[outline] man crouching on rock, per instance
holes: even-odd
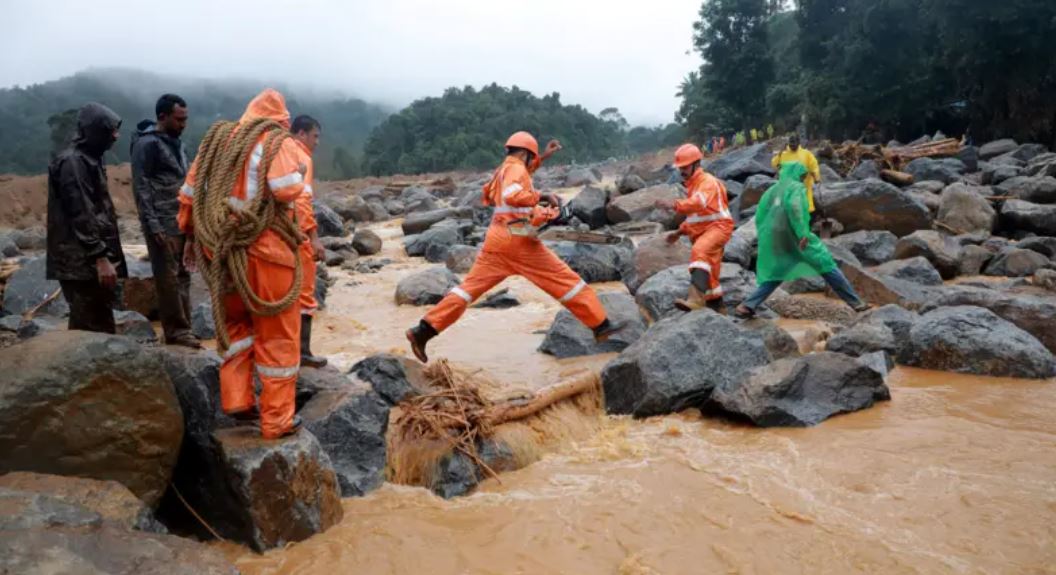
[[[511,275],[524,277],[559,301],[585,325],[593,330],[596,341],[605,341],[624,326],[610,322],[595,292],[564,262],[535,237],[515,233],[517,226],[537,226],[558,217],[560,198],[553,194],[544,196],[534,188],[531,175],[545,159],[561,148],[557,141],[551,141],[541,157],[536,139],[528,132],[516,132],[506,142],[506,159],[483,189],[483,204],[495,208],[492,220],[479,255],[462,284],[452,289],[439,304],[429,311],[419,324],[405,333],[413,352],[420,361],[427,362],[426,343],[459,319],[470,303]],[[539,206],[540,199],[545,199],[549,207]]]
[[[734,223],[729,207],[725,186],[721,181],[701,168],[702,152],[696,145],[684,144],[675,152],[674,165],[679,171],[687,191],[687,198],[682,200],[658,200],[657,207],[671,209],[688,216],[678,229],[667,236],[668,243],[676,243],[683,234],[689,236],[693,242],[690,267],[691,285],[688,298],[675,301],[676,308],[689,311],[707,307],[725,316],[726,311],[722,301],[723,293],[720,282],[721,265],[725,246],[733,235]]]

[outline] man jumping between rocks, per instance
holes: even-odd
[[[561,148],[556,140],[550,141],[544,154],[540,157],[537,140],[528,132],[516,132],[506,142],[506,159],[483,188],[483,204],[495,208],[492,220],[479,255],[462,284],[452,289],[439,304],[429,311],[419,324],[405,332],[414,353],[421,362],[427,362],[426,343],[457,321],[469,304],[511,275],[523,276],[560,302],[584,324],[592,329],[597,341],[604,341],[621,329],[623,325],[610,322],[595,292],[584,281],[537,238],[515,232],[529,224],[537,226],[558,216],[561,200],[554,194],[542,194],[534,188],[531,175],[546,159]],[[540,205],[540,199],[548,206]]]

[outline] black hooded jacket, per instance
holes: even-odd
[[[49,167],[48,190],[47,247],[47,278],[58,280],[97,280],[96,259],[105,256],[116,266],[119,277],[128,277],[119,235],[116,213],[108,189],[103,155],[114,143],[113,132],[120,127],[121,120],[112,110],[98,103],[90,103],[79,109],[76,135],[71,146],[56,156]]]
[[[180,231],[176,221],[179,208],[178,193],[185,179],[188,165],[185,150],[181,140],[158,130],[155,122],[146,120],[138,124],[131,143],[131,158],[134,196],[144,234],[157,234],[180,235]]]

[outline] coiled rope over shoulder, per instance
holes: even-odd
[[[237,122],[223,121],[214,123],[203,138],[198,153],[197,188],[193,205],[193,219],[198,261],[203,263],[203,274],[210,292],[213,316],[221,354],[229,348],[230,341],[226,326],[225,295],[234,288],[250,313],[265,316],[274,316],[289,308],[299,297],[303,273],[300,258],[296,257],[299,244],[303,241],[295,216],[291,217],[287,204],[276,201],[269,188],[266,175],[284,140],[291,136],[280,123],[260,117],[240,126]],[[294,255],[294,280],[285,296],[276,301],[264,300],[254,292],[248,278],[248,250],[264,231],[273,230],[289,247]],[[263,137],[263,149],[255,198],[240,209],[233,208],[229,199],[257,143]]]

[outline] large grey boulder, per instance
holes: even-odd
[[[760,427],[793,426],[799,427],[815,425],[836,414],[851,412],[871,407],[875,402],[889,400],[890,393],[881,374],[859,361],[843,354],[825,352],[792,359],[786,359],[752,369],[744,378],[716,388],[713,400],[727,412],[744,417]]]
[[[331,462],[339,484],[341,495],[345,497],[361,496],[377,488],[384,482],[386,461],[386,443],[385,439],[389,416],[389,406],[376,392],[365,386],[348,385],[343,388],[324,390],[312,397],[300,412],[306,429],[314,435]]]
[[[1001,221],[1005,226],[1015,230],[1030,232],[1047,236],[1056,236],[1056,205],[1042,205],[1020,200],[1008,200],[1003,203],[1001,210]]]
[[[883,327],[890,331],[893,335],[896,346],[894,355],[899,358],[908,346],[911,329],[920,318],[918,314],[895,304],[888,304],[868,311],[860,317],[851,327],[868,326],[874,326]]]
[[[985,308],[1034,336],[1051,351],[1056,352],[1056,330],[1052,329],[1056,322],[1056,298],[1001,292],[996,290],[965,286],[946,287],[935,295],[921,310],[927,312],[941,307],[962,306],[976,306]]]
[[[761,174],[773,176],[777,173],[771,165],[772,153],[765,144],[761,143],[730,151],[724,154],[716,159],[706,163],[705,169],[722,180],[734,180],[743,181],[753,175]]]
[[[1051,204],[1056,203],[1056,178],[1050,176],[1038,177],[1025,177],[1021,176],[1011,178],[1002,182],[996,187],[997,195],[1003,195],[1038,204]]]
[[[1056,237],[1039,236],[1035,236],[1021,240],[1014,245],[1018,248],[1032,250],[1042,254],[1051,259],[1056,257]]]
[[[0,235],[0,257],[6,258],[21,256],[21,250],[12,238],[8,235]]]
[[[392,407],[404,401],[426,392],[429,387],[421,364],[406,358],[389,354],[376,354],[357,362],[349,372],[359,379],[369,384],[378,395]]]
[[[3,294],[3,311],[8,314],[15,315],[20,315],[40,304],[56,291],[60,289],[59,281],[45,279],[46,265],[46,259],[42,256],[24,261],[19,268],[7,281]],[[61,292],[56,299],[42,308],[39,312],[57,317],[62,317],[68,315],[69,307]]]
[[[464,212],[454,208],[444,208],[433,210],[416,212],[409,215],[404,219],[401,225],[404,234],[408,236],[421,233],[427,230],[433,226],[445,220],[460,217],[468,217],[468,212]]]
[[[445,263],[446,267],[453,272],[464,274],[470,271],[479,254],[480,248],[466,245],[455,245],[450,248]]]
[[[679,411],[691,407],[700,407],[709,401],[715,387],[728,387],[743,378],[749,369],[769,363],[771,357],[760,335],[708,310],[701,310],[664,319],[653,324],[645,334],[606,366],[602,373],[606,408],[611,414],[632,414],[637,417],[645,417]]]
[[[1018,145],[1013,139],[1003,139],[990,142],[980,147],[979,152],[980,159],[987,160],[1015,151]]]
[[[873,271],[878,274],[892,277],[927,286],[939,286],[943,285],[942,277],[936,268],[924,256],[918,256],[908,259],[894,260],[877,267]]]
[[[966,276],[979,275],[994,255],[990,250],[978,245],[967,245],[960,251],[959,266],[959,275]]]
[[[992,276],[1021,277],[1032,276],[1037,270],[1052,264],[1049,258],[1033,250],[1011,247],[1002,251],[988,263],[983,273]]]
[[[420,306],[436,304],[446,295],[448,291],[459,284],[459,278],[444,266],[437,266],[405,277],[399,281],[397,285],[395,298],[398,305],[413,305]]]
[[[25,251],[41,251],[47,249],[46,230],[43,226],[36,226],[28,228],[13,231],[10,236],[20,250]]]
[[[650,277],[636,292],[635,297],[642,312],[650,322],[655,322],[677,310],[674,305],[675,300],[687,297],[691,283],[688,265],[680,264],[668,268]],[[728,306],[736,305],[745,299],[755,288],[755,275],[735,263],[723,263],[720,273],[720,284],[723,289],[723,301]]]
[[[420,186],[411,186],[404,189],[399,196],[399,201],[404,204],[405,210],[408,213],[422,212],[436,210],[439,206],[437,199],[427,188]]]
[[[547,242],[548,247],[587,283],[621,281],[625,275],[633,274],[634,246],[632,240],[626,239],[619,244],[591,244],[561,241],[557,242]]]
[[[406,237],[404,243],[406,253],[412,257],[424,257],[432,263],[444,262],[451,248],[462,241],[460,230],[456,222],[452,220],[448,220],[443,224],[435,226],[419,234]]]
[[[591,186],[585,186],[570,202],[573,215],[588,225],[592,230],[605,226],[607,222],[606,207],[608,203],[608,193],[603,189]]]
[[[566,309],[559,310],[538,351],[560,358],[565,358],[622,351],[639,339],[646,329],[646,324],[633,297],[620,293],[604,293],[599,296],[608,318],[612,323],[623,323],[626,327],[603,343],[595,342],[592,330],[583,324]]]
[[[1048,149],[1045,145],[1036,143],[1026,143],[1020,145],[1013,151],[1009,153],[1012,157],[1025,162],[1030,162],[1039,156],[1049,153]]]
[[[657,200],[675,200],[685,198],[685,193],[680,186],[669,184],[662,184],[645,188],[629,194],[613,198],[606,207],[606,213],[608,221],[613,224],[633,221],[638,222],[648,221],[660,223],[669,229],[673,229],[678,219],[676,213],[672,210],[656,208]]]
[[[839,183],[824,183],[820,187],[815,201],[827,216],[835,219],[843,224],[847,232],[862,230],[887,230],[900,237],[918,230],[930,229],[932,220],[931,212],[925,204],[913,196],[892,185],[877,179],[870,178],[862,181],[854,181]]]
[[[863,160],[853,169],[849,175],[849,179],[854,180],[878,179],[880,176],[880,165],[874,160]]]
[[[213,437],[220,466],[224,473],[228,488],[226,496],[233,501],[229,507],[235,514],[230,519],[236,529],[223,535],[244,543],[261,552],[293,542],[302,541],[338,523],[343,517],[338,479],[329,459],[313,434],[303,429],[292,435],[276,440],[263,440],[258,429],[250,427],[235,427],[214,432]]]
[[[17,529],[52,526],[107,525],[130,530],[134,529],[163,533],[168,530],[156,521],[150,508],[126,487],[118,482],[78,477],[52,475],[28,472],[12,472],[0,477],[0,530]],[[14,502],[19,508],[8,507]]]
[[[740,206],[741,210],[745,210],[757,205],[763,194],[772,186],[776,183],[775,179],[767,175],[757,174],[749,177],[745,182],[743,191],[740,196]]]
[[[238,572],[219,549],[192,540],[172,535],[129,530],[109,525],[53,526],[28,529],[0,530],[0,573],[27,575],[77,574],[94,575],[232,575]]]
[[[691,245],[688,239],[684,236],[672,244],[667,242],[664,235],[658,235],[641,240],[636,247],[633,256],[633,268],[623,278],[631,294],[635,294],[641,285],[651,277],[667,268],[681,264],[687,266],[691,259]]]
[[[799,357],[801,353],[797,341],[774,321],[760,318],[754,318],[740,323],[741,327],[757,333],[762,336],[764,343],[772,358],[776,360],[792,357]]]
[[[313,206],[314,216],[318,225],[317,232],[319,237],[342,237],[347,234],[341,216],[335,211],[324,203],[319,202],[315,202]]]
[[[934,159],[925,157],[913,160],[905,166],[904,171],[913,175],[915,181],[934,180],[949,184],[959,180],[966,171],[966,167],[963,162],[955,158]]]
[[[132,339],[142,344],[153,344],[158,342],[158,337],[151,323],[147,318],[135,311],[114,311],[113,313],[115,324],[115,333]]]
[[[157,354],[124,337],[76,331],[53,331],[0,351],[0,441],[0,473],[18,470],[116,480],[150,505],[156,505],[170,482],[184,430],[183,416],[171,381]]]
[[[1056,357],[1035,338],[987,309],[970,306],[937,308],[925,314],[911,329],[909,348],[904,359],[907,364],[923,368],[983,375],[1045,379],[1056,375]]]
[[[927,230],[918,231],[900,239],[896,245],[895,254],[895,259],[907,259],[920,256],[925,258],[934,265],[944,279],[952,279],[958,274],[960,267],[959,258],[961,250],[961,246],[955,239],[935,231]]]
[[[617,181],[617,193],[621,195],[626,195],[647,187],[646,181],[640,176],[636,174],[626,174]]]
[[[360,229],[355,232],[352,241],[352,247],[360,256],[374,255],[380,252],[383,244],[382,239],[375,232],[365,229]]]
[[[985,197],[988,192],[987,188],[970,186],[960,183],[955,183],[946,188],[941,195],[937,221],[952,229],[965,233],[991,233],[997,225],[997,213]]]
[[[758,232],[753,216],[736,228],[724,250],[723,261],[736,263],[745,269],[754,269],[753,263],[757,254],[758,238]]]
[[[587,186],[593,184],[599,183],[601,179],[601,173],[586,167],[572,167],[565,176],[563,183],[565,187],[572,187]]]
[[[886,231],[872,231],[862,230],[855,232],[838,236],[826,242],[846,249],[856,256],[862,265],[869,266],[875,266],[890,261],[894,256],[895,248],[898,238],[893,233]]]
[[[898,356],[899,346],[891,329],[882,323],[860,321],[834,334],[827,342],[826,350],[856,357],[876,352],[883,352],[891,356]]]

